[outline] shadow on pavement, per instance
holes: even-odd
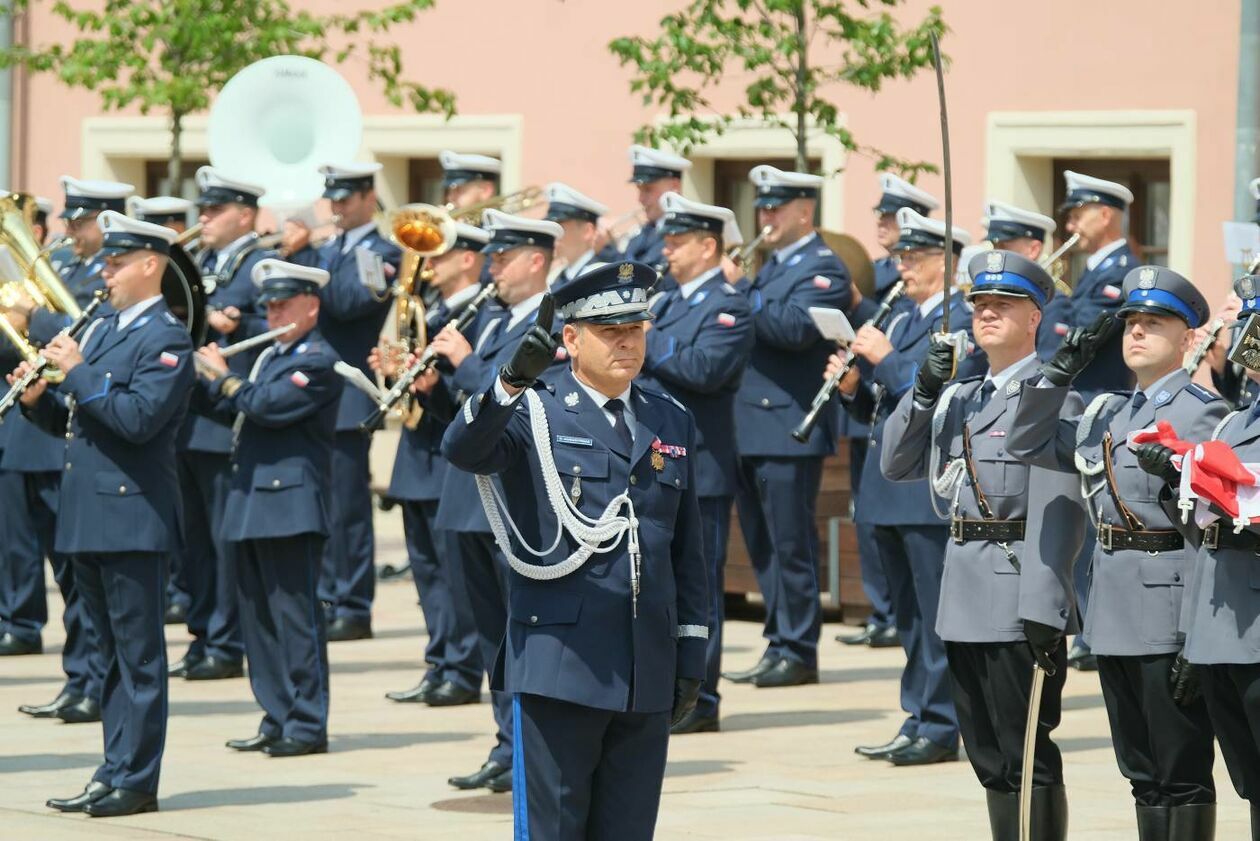
[[[716,760],[690,760],[672,761],[667,764],[665,776],[670,777],[698,776],[707,774],[722,773],[734,770],[738,766],[744,764],[738,761],[718,759]]]
[[[1054,740],[1062,752],[1075,752],[1102,749],[1112,750],[1113,744],[1111,737],[1073,737],[1069,738],[1055,738]]]
[[[1067,697],[1063,698],[1061,707],[1062,711],[1073,711],[1090,709],[1103,707],[1105,703],[1101,694],[1090,694],[1090,695]]]
[[[742,713],[722,717],[721,728],[726,732],[774,728],[811,726],[849,723],[883,718],[889,713],[885,710],[865,709],[845,709],[841,710],[813,710],[775,711],[755,713]]]
[[[80,768],[97,766],[101,761],[101,754],[92,754],[71,753],[73,754],[37,754],[0,756],[0,773],[31,772]]]
[[[512,799],[511,793],[497,793],[454,798],[435,802],[430,804],[430,808],[440,811],[474,814],[499,814],[509,816],[513,814]]]
[[[330,752],[341,753],[359,750],[375,750],[400,748],[420,745],[469,740],[476,734],[454,732],[432,733],[362,733],[342,735],[332,735],[330,743]]]
[[[375,787],[367,784],[345,783],[281,786],[257,786],[241,788],[183,792],[170,796],[160,797],[160,808],[164,811],[210,808],[226,806],[270,805],[280,803],[296,803],[347,798],[354,796],[356,790]]]
[[[899,680],[904,669],[900,666],[887,666],[883,667],[868,667],[820,670],[820,683],[840,683],[866,681]]]
[[[218,701],[206,700],[204,701],[170,701],[169,706],[169,715],[177,716],[230,715],[252,713],[258,713],[262,711],[255,702],[243,700],[222,700]]]
[[[424,669],[423,652],[423,647],[417,647],[417,655],[415,659],[385,661],[347,660],[339,662],[335,660],[330,666],[330,673],[334,675],[341,674],[354,674],[379,671],[398,671],[419,673]],[[336,648],[334,652],[338,657],[342,653],[342,649]],[[352,642],[338,645],[354,646]]]

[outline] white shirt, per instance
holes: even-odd
[[[944,297],[944,291],[940,290],[922,303],[918,305],[919,313],[922,318],[927,318],[931,315],[938,305],[942,304]]]
[[[163,300],[163,296],[159,294],[132,305],[118,314],[118,329],[121,331],[127,329],[140,315],[158,302]]]
[[[242,236],[235,240],[226,247],[216,252],[215,259],[216,261],[213,273],[217,275],[223,270],[231,257],[241,248],[257,237],[253,231]]]
[[[993,381],[995,394],[1002,391],[1013,376],[1026,366],[1027,364],[1036,360],[1036,353],[1034,352],[1025,357],[996,374],[990,369],[985,378],[986,382]]]
[[[505,329],[511,329],[516,325],[524,318],[535,312],[538,308],[545,293],[541,292],[511,307],[508,311],[509,313],[509,318]]]
[[[678,288],[683,299],[686,299],[701,286],[722,271],[720,264],[719,266],[713,268],[694,279],[683,284],[680,284]]]
[[[802,248],[815,237],[816,232],[811,232],[797,241],[778,250],[773,253],[773,258],[776,262],[781,263],[785,261],[795,252]]]
[[[594,250],[588,250],[583,254],[565,267],[563,271],[564,275],[569,279],[574,279],[593,258],[594,254]]]
[[[474,283],[469,286],[453,294],[448,298],[443,299],[442,303],[450,310],[456,309],[472,299],[482,290],[478,283]]]
[[[358,227],[345,231],[343,245],[341,251],[342,254],[346,254],[370,233],[377,229],[377,225],[375,221],[371,221]]]
[[[595,404],[600,408],[603,415],[611,427],[615,427],[616,419],[613,413],[604,407],[614,398],[608,397],[575,377],[575,381]],[[631,390],[629,387],[616,398],[621,400],[623,407],[623,418],[633,441],[636,422],[636,417],[631,400]],[[494,385],[495,400],[502,405],[507,405],[515,401],[524,391],[519,392],[515,395],[509,395],[500,378],[496,378]]]
[[[1109,243],[1087,257],[1086,263],[1087,269],[1092,270],[1096,269],[1103,261],[1115,251],[1122,247],[1126,244],[1127,240],[1122,237]]]

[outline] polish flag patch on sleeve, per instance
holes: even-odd
[[[555,352],[554,357],[556,361],[564,361],[568,359],[568,354],[567,349],[563,346],[558,346]]]
[[[1064,336],[1068,333],[1069,327],[1066,323],[1059,322],[1054,325],[1054,333],[1059,336]]]
[[[1120,298],[1122,294],[1122,290],[1118,287],[1109,284],[1104,286],[1102,290],[1102,294],[1109,299],[1116,299]]]
[[[736,323],[736,317],[728,313],[722,312],[717,315],[717,323],[724,327],[733,327]]]
[[[310,381],[309,377],[300,371],[295,371],[290,377],[290,381],[299,388],[304,388],[308,385]]]
[[[832,280],[828,277],[819,275],[813,278],[813,285],[817,288],[825,290],[830,288],[832,284]]]
[[[169,352],[162,352],[160,355],[159,360],[162,365],[173,368],[178,366],[179,362],[179,355]]]

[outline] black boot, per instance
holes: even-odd
[[[987,802],[992,841],[1019,841],[1020,832],[1019,825],[1019,797],[1018,793],[1001,792],[990,789],[986,789]]]
[[[1251,807],[1252,841],[1260,841],[1260,804],[1252,802]]]
[[[1170,807],[1136,805],[1138,841],[1168,841],[1169,837]]]
[[[1214,841],[1216,825],[1216,804],[1188,804],[1170,808],[1169,833],[1166,837],[1171,841]]]
[[[1065,789],[1063,784],[1050,786],[1036,787],[1032,790],[1031,813],[1031,841],[1063,841],[1067,838],[1068,808]]]

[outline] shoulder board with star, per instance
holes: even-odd
[[[1182,390],[1189,393],[1204,403],[1210,403],[1214,401],[1224,399],[1219,395],[1196,383],[1191,383]]]
[[[686,413],[690,411],[672,396],[665,392],[639,386],[639,390],[644,397],[650,396],[669,403]]]
[[[960,384],[964,384],[984,380],[984,374],[977,374],[962,378],[958,378],[952,381]]]

